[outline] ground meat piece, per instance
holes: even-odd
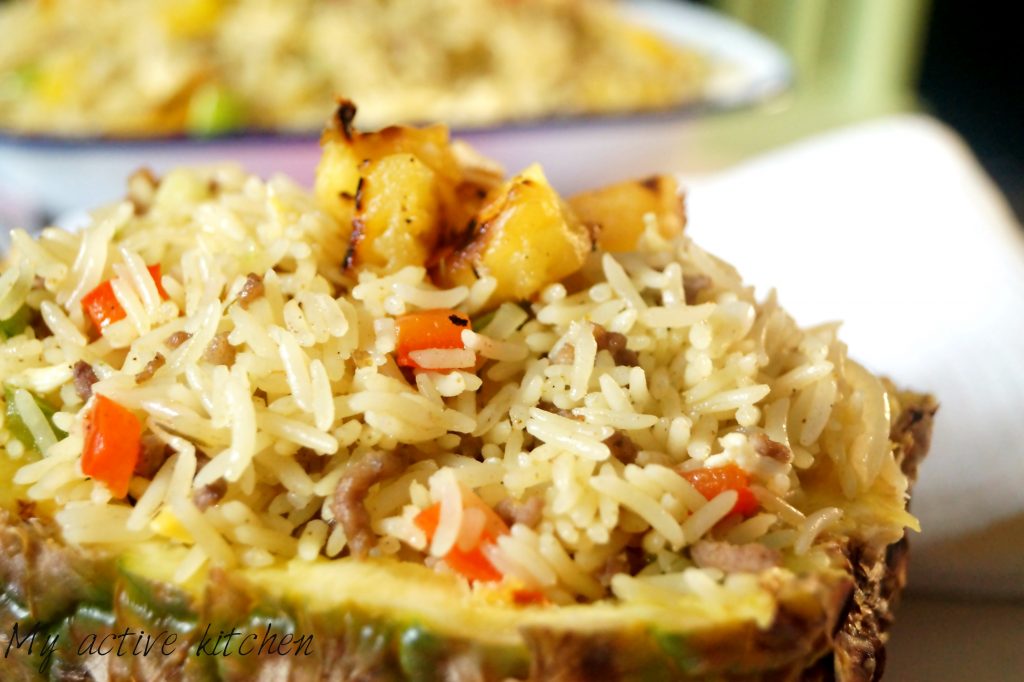
[[[365,557],[373,545],[374,539],[370,524],[370,516],[364,505],[364,500],[369,489],[381,480],[397,475],[402,469],[403,461],[400,455],[392,451],[373,451],[358,461],[350,464],[341,478],[335,491],[331,506],[335,518],[342,526],[347,538],[352,555],[360,558]]]
[[[154,357],[146,364],[142,371],[138,372],[135,376],[135,383],[140,384],[145,382],[152,378],[156,371],[166,363],[166,359],[161,353],[156,353]]]
[[[606,587],[610,586],[613,577],[620,573],[629,573],[629,567],[625,552],[620,552],[607,559],[598,571],[595,576],[599,583]]]
[[[91,365],[85,361],[79,360],[74,365],[72,369],[74,388],[77,394],[83,401],[87,401],[92,395],[92,387],[98,380]]]
[[[295,460],[303,469],[307,474],[317,474],[322,472],[325,466],[327,458],[318,454],[317,452],[307,447],[301,447],[294,455]]]
[[[18,516],[22,521],[27,521],[37,516],[37,509],[35,501],[29,500],[17,499],[17,508]]]
[[[507,525],[511,526],[518,523],[531,528],[535,528],[541,519],[544,505],[543,497],[538,496],[531,496],[520,502],[506,497],[495,506],[495,511]]]
[[[176,331],[165,339],[164,344],[172,350],[177,348],[191,338],[191,334],[183,331]]]
[[[685,300],[686,304],[691,305],[696,303],[701,293],[706,290],[711,288],[712,284],[711,278],[704,274],[687,274],[683,276],[683,284]]]
[[[192,501],[201,512],[216,504],[224,497],[227,491],[227,482],[222,478],[220,478],[198,489],[193,494]]]
[[[759,455],[764,456],[785,464],[790,462],[793,456],[791,450],[783,444],[770,439],[764,434],[759,432],[751,435],[750,440],[753,445],[755,452]]]
[[[691,557],[700,568],[717,568],[727,572],[759,572],[777,566],[781,564],[781,554],[776,550],[757,543],[735,545],[725,542],[702,540],[690,547]]]
[[[197,462],[196,467],[196,474],[200,471],[211,461],[204,451],[196,447],[196,458]]]
[[[461,435],[458,451],[460,455],[482,461],[482,449],[484,442],[481,437],[470,434]]]
[[[262,277],[254,273],[248,273],[237,299],[244,310],[247,309],[250,304],[264,295],[265,290]]]
[[[159,180],[149,168],[140,168],[129,177],[127,183],[127,198],[131,202],[136,215],[142,215],[147,213],[155,197],[156,191],[159,186]]]
[[[28,324],[34,330],[35,338],[41,340],[53,336],[53,333],[49,326],[47,325],[40,312],[30,308],[31,312],[31,316]]]
[[[226,332],[222,332],[215,335],[205,350],[203,355],[203,359],[215,365],[230,365],[234,363],[236,352],[234,347],[229,343],[228,338],[229,334]]]
[[[642,549],[638,547],[628,547],[606,560],[596,575],[597,580],[605,587],[609,586],[613,577],[617,574],[622,573],[629,575],[636,575],[647,563],[645,555]]]
[[[602,325],[593,324],[593,333],[599,350],[608,350],[617,366],[638,366],[638,353],[627,348],[627,337],[620,333],[607,331]]]
[[[573,345],[566,343],[560,347],[556,353],[549,353],[548,357],[553,364],[562,364],[567,365],[573,363],[575,358],[575,350]]]
[[[138,476],[148,479],[152,479],[169,456],[171,452],[165,443],[153,434],[146,434],[141,439],[139,447],[139,453],[133,473]]]
[[[559,408],[550,402],[544,401],[540,401],[537,406],[540,409],[544,411],[553,413],[565,418],[580,422],[584,421],[583,417],[576,414],[570,409]]]
[[[636,446],[626,434],[617,430],[609,438],[604,441],[611,451],[611,456],[624,464],[630,464],[635,462],[639,451]]]

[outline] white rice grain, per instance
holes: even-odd
[[[719,494],[695,511],[683,524],[682,529],[687,541],[693,543],[700,539],[716,524],[728,515],[735,505],[739,494],[734,490],[725,490]]]
[[[612,476],[602,475],[590,480],[589,485],[598,492],[615,500],[641,517],[653,528],[666,538],[673,548],[677,549],[685,545],[685,537],[683,527],[666,511],[660,506],[658,502],[642,494],[626,482]]]

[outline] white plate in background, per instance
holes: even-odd
[[[780,50],[764,38],[724,16],[698,6],[666,0],[637,0],[622,6],[631,19],[707,56],[712,67],[706,94],[701,100],[663,113],[599,117],[577,117],[454,132],[487,155],[496,158],[512,172],[539,160],[558,189],[568,192],[627,177],[674,169],[687,142],[677,134],[692,118],[752,105],[787,90],[791,81],[790,63]],[[175,166],[234,160],[262,177],[281,172],[309,186],[319,155],[316,134],[291,136],[242,134],[208,140],[182,138],[147,140],[73,140],[39,137],[0,136],[0,203],[4,195],[16,197],[20,206],[30,205],[51,216],[98,206],[123,196],[125,177],[143,165],[160,172]]]

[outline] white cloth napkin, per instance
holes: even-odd
[[[699,244],[734,264],[762,295],[775,286],[783,304],[804,325],[839,318],[852,356],[901,385],[934,393],[941,402],[930,455],[922,467],[912,506],[924,529],[912,540],[912,587],[1024,597],[1024,233],[1002,198],[959,137],[929,117],[907,115],[878,120],[808,140],[713,176],[686,178],[690,219],[688,229]]]

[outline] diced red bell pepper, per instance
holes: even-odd
[[[128,486],[139,456],[142,427],[140,420],[128,409],[101,395],[97,395],[95,403],[87,419],[85,442],[81,463],[82,473],[104,483],[116,497],[121,498],[127,496]]]
[[[98,330],[102,332],[105,327],[126,317],[126,313],[116,298],[110,280],[106,280],[84,296],[81,302],[84,310]],[[150,274],[162,299],[166,300],[168,296],[161,283],[162,276],[160,264],[156,264],[146,267]]]
[[[757,512],[759,504],[750,487],[747,475],[741,468],[734,464],[727,464],[721,467],[697,469],[680,473],[707,499],[711,500],[725,490],[735,490],[738,494],[738,499],[730,513],[745,516],[750,516]]]
[[[443,559],[450,568],[472,581],[500,581],[503,575],[490,563],[483,551],[484,546],[495,543],[498,536],[508,533],[509,529],[496,513],[473,493],[463,491],[464,508],[477,508],[484,512],[486,520],[481,535],[479,544],[471,550],[463,551],[457,546],[453,546]],[[415,519],[415,523],[427,535],[428,541],[432,540],[440,520],[440,503],[435,503],[421,512]]]
[[[428,349],[459,349],[464,348],[461,336],[462,329],[472,329],[471,321],[467,315],[451,309],[436,309],[406,314],[397,318],[396,362],[399,366],[418,368],[417,364],[410,356],[411,352]]]
[[[517,589],[512,591],[512,600],[514,604],[518,606],[541,605],[546,605],[550,603],[544,593],[540,590],[528,589]]]

